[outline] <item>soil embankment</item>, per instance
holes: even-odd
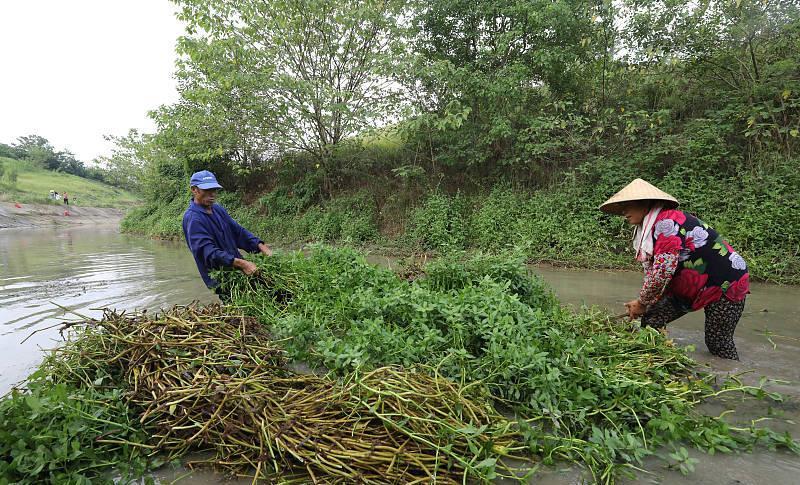
[[[124,214],[124,210],[113,208],[106,208],[37,204],[19,204],[4,202],[0,202],[0,229],[24,227],[43,227],[57,225],[84,224],[118,224]]]

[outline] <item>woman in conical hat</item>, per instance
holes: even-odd
[[[712,227],[690,214],[677,209],[678,200],[642,179],[636,179],[602,204],[599,209],[607,213],[624,216],[635,229],[633,244],[637,260],[642,262],[645,274],[644,281],[638,298],[625,304],[631,318],[641,318],[641,325],[660,329],[668,323],[688,313],[703,308],[705,312],[705,342],[710,352],[719,357],[738,360],[738,354],[733,339],[733,335],[745,305],[746,296],[749,292],[749,276],[745,261]]]

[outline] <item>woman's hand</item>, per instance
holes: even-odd
[[[636,319],[640,317],[644,314],[646,310],[646,306],[637,299],[626,303],[625,304],[626,310],[627,308],[629,318]]]

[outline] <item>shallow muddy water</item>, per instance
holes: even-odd
[[[0,230],[0,353],[3,357],[0,367],[0,394],[4,394],[15,383],[24,378],[42,358],[41,348],[51,348],[59,337],[57,328],[30,333],[76,317],[59,306],[84,315],[95,317],[102,314],[96,308],[106,306],[122,309],[145,308],[154,309],[175,304],[185,304],[197,299],[210,302],[217,300],[201,281],[191,255],[184,245],[123,235],[114,225],[87,227],[73,227]]]
[[[723,376],[748,372],[740,377],[744,383],[756,384],[762,376],[789,382],[773,384],[769,387],[786,395],[786,401],[775,406],[783,420],[768,423],[775,430],[788,430],[796,439],[800,438],[800,425],[786,422],[800,423],[800,288],[753,283],[746,307],[735,334],[735,339],[741,360],[737,362],[713,357],[705,347],[703,330],[704,316],[702,311],[689,314],[668,325],[669,334],[679,346],[692,345],[697,349],[691,354],[697,361],[709,365],[708,369]],[[639,474],[636,483],[686,484],[693,483],[728,485],[745,484],[800,484],[800,457],[788,453],[758,450],[752,454],[714,455],[692,452],[692,456],[700,460],[692,474],[684,476],[677,471],[667,470],[661,460],[649,458],[644,466],[654,474]],[[617,315],[624,312],[623,303],[636,298],[643,276],[633,272],[609,272],[533,267],[553,288],[562,301],[576,307],[598,305]],[[736,406],[735,421],[746,422],[754,417],[766,415],[766,404],[746,401]],[[562,473],[549,471],[539,476],[538,483],[577,483],[581,478],[573,469]],[[719,414],[726,409],[711,402],[702,408],[709,414]]]
[[[28,374],[42,358],[42,349],[56,345],[59,337],[57,327],[39,331],[22,343],[32,332],[50,327],[75,317],[60,307],[88,316],[100,316],[98,307],[111,306],[120,309],[146,308],[155,309],[198,300],[203,303],[216,302],[216,297],[204,287],[190,254],[183,243],[151,240],[120,234],[115,226],[0,230],[0,356],[0,394],[4,393]],[[742,377],[748,382],[757,382],[761,375],[790,382],[772,386],[786,395],[789,400],[777,407],[785,419],[800,422],[800,288],[754,284],[745,311],[736,333],[741,362],[724,361],[711,356],[703,343],[703,312],[688,315],[670,325],[670,334],[679,345],[695,345],[694,357],[722,375],[752,371]],[[779,452],[758,451],[752,454],[706,456],[701,453],[692,453],[699,460],[695,473],[685,477],[678,472],[666,469],[660,460],[649,460],[645,467],[653,474],[640,474],[637,483],[692,483],[725,484],[800,483],[800,457]],[[550,284],[563,302],[576,306],[597,305],[622,314],[622,304],[636,296],[642,278],[639,274],[531,267]],[[574,468],[544,470],[534,478],[535,483],[580,483],[582,474]],[[182,483],[219,484],[224,478],[206,470],[190,474]],[[735,411],[741,421],[766,413],[766,407],[743,402]],[[166,483],[187,473],[185,469],[172,470],[167,468],[155,474]],[[800,437],[800,425],[775,422],[771,425]],[[393,264],[393,259],[373,255],[369,260],[381,264]],[[709,403],[706,411],[718,413],[724,410]]]

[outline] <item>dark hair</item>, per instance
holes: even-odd
[[[624,201],[619,203],[620,210],[625,210],[623,209],[627,207],[640,206],[645,206],[648,210],[652,208],[656,201],[652,199],[639,199],[635,200]]]

